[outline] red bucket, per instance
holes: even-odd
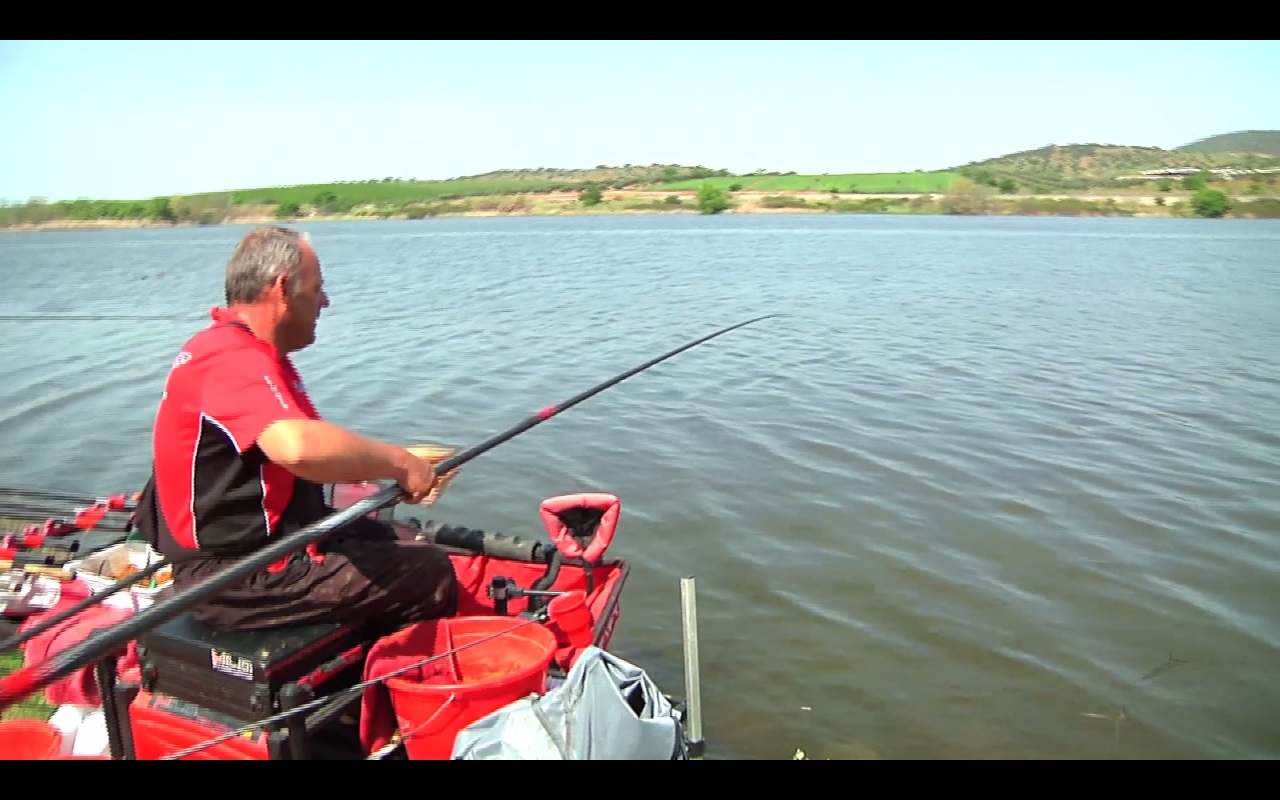
[[[32,719],[0,720],[0,760],[45,760],[60,758],[63,738],[61,732],[49,723]]]
[[[584,648],[593,643],[594,635],[591,613],[587,604],[586,593],[580,590],[576,590],[554,597],[548,605],[548,612],[554,628],[564,637],[564,642],[576,648]]]
[[[423,681],[409,678],[407,674],[388,678],[386,683],[409,760],[449,760],[457,733],[470,724],[530,694],[545,693],[549,666],[557,650],[556,636],[543,626],[517,617],[496,616],[451,618],[422,624],[447,626],[446,636],[436,638],[437,642],[452,640],[453,648],[461,648],[453,656],[458,682]],[[429,657],[432,652],[422,652],[421,658]]]

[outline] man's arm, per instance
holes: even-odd
[[[202,411],[230,437],[241,455],[256,445],[271,461],[305,479],[321,483],[338,483],[393,479],[406,489],[425,491],[418,483],[434,478],[429,464],[403,448],[370,439],[325,421],[308,419],[278,364],[265,354],[253,348],[237,348],[216,354],[204,365]]]
[[[296,418],[283,418],[269,424],[257,438],[257,444],[269,459],[302,478],[320,483],[342,483],[391,479],[407,487],[413,454],[404,448],[367,438],[325,421]]]

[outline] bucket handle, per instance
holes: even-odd
[[[406,741],[430,725],[447,709],[457,700],[458,694],[455,692],[450,694],[448,699],[434,712],[423,722],[416,726],[407,733],[401,731],[401,742]]]

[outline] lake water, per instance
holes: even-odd
[[[473,444],[630,367],[713,330],[765,313],[787,315],[737,330],[642,373],[469,463],[428,518],[514,534],[544,535],[536,507],[550,495],[589,490],[616,492],[623,508],[613,551],[634,563],[614,650],[646,668],[666,691],[682,695],[679,577],[697,576],[707,757],[787,759],[800,747],[812,758],[1275,758],[1280,755],[1280,540],[1280,221],[781,215],[459,219],[308,224],[334,300],[320,322],[318,344],[296,356],[314,399],[332,421],[397,441]],[[0,321],[0,481],[107,492],[139,488],[147,470],[149,429],[162,380],[178,347],[222,300],[222,269],[244,227],[24,233],[0,235],[1,314],[153,314],[179,317],[149,321]]]

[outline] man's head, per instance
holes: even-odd
[[[248,233],[240,242],[227,267],[225,288],[227,306],[240,312],[258,335],[273,342],[282,353],[299,350],[314,342],[316,325],[320,311],[329,304],[318,259],[310,245],[298,231],[275,226],[262,226]]]

